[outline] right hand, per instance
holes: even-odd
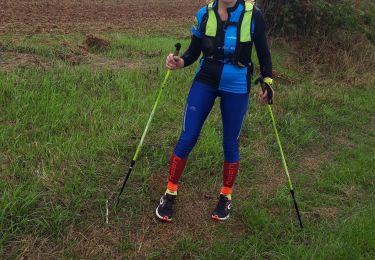
[[[261,88],[259,90],[259,98],[262,103],[266,104],[273,104],[274,92],[274,91],[271,86],[266,83],[261,83]],[[268,93],[269,92],[271,93]]]
[[[181,57],[177,56],[173,56],[175,55],[171,53],[171,54],[168,55],[166,59],[166,67],[171,70],[174,70],[179,69],[184,67],[184,61]]]

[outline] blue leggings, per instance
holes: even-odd
[[[181,158],[186,159],[198,140],[199,135],[204,122],[212,108],[215,100],[218,95],[221,99],[220,107],[221,109],[223,128],[223,141],[224,157],[225,161],[231,163],[239,161],[239,139],[241,128],[247,112],[249,95],[247,94],[240,94],[227,92],[218,90],[203,83],[195,81],[193,83],[188,96],[184,115],[182,132],[174,151],[177,156]]]

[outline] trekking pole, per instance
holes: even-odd
[[[298,219],[299,220],[300,228],[303,229],[303,226],[299,210],[295,196],[295,194],[291,179],[289,173],[287,165],[282,146],[279,136],[278,131],[276,126],[276,122],[274,117],[272,109],[271,104],[273,104],[273,91],[269,85],[268,84],[264,84],[264,82],[262,78],[258,78],[255,82],[255,84],[259,84],[259,83],[263,84],[267,91],[269,101],[267,105],[267,109],[272,121],[272,125],[275,133],[277,143],[278,143],[279,148],[285,172],[288,179],[288,184],[290,192],[292,196]]]
[[[136,162],[142,146],[146,135],[152,120],[157,107],[164,89],[167,81],[170,75],[171,70],[169,68],[161,85],[159,92],[152,110],[145,128],[140,141],[138,145],[135,153],[128,169],[128,171],[123,183],[122,187],[118,195],[117,199],[116,208],[118,206],[121,194],[122,194],[125,186],[128,180],[134,166]],[[175,45],[175,49],[174,56],[178,56],[179,52],[181,48],[181,44],[180,43],[176,43]]]

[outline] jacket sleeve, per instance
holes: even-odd
[[[184,66],[186,67],[194,63],[199,57],[202,51],[202,40],[204,32],[202,30],[202,21],[203,21],[205,16],[206,16],[207,11],[206,7],[202,7],[196,14],[195,16],[194,23],[192,26],[191,31],[192,36],[191,37],[191,41],[189,46],[185,53],[181,56],[184,60]]]
[[[184,66],[186,67],[194,63],[199,57],[201,53],[202,49],[202,39],[192,35],[191,40],[191,42],[188,48],[182,56],[182,58],[184,61]]]
[[[253,12],[253,22],[252,26],[253,36],[255,46],[260,66],[260,71],[263,78],[268,77],[272,78],[272,62],[270,53],[267,41],[266,32],[267,29],[265,21],[261,12],[256,6]]]

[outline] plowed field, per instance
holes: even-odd
[[[83,0],[79,1],[69,0],[53,0],[49,1],[39,0],[20,0],[16,1],[0,0],[0,33],[13,32],[57,32],[62,33],[77,32],[126,31],[131,30],[148,29],[153,30],[165,26],[169,24],[173,25],[184,24],[190,22],[197,8],[206,2],[202,0],[195,1],[179,0],[172,1],[162,0],[147,1],[145,0],[136,1],[124,0]]]

